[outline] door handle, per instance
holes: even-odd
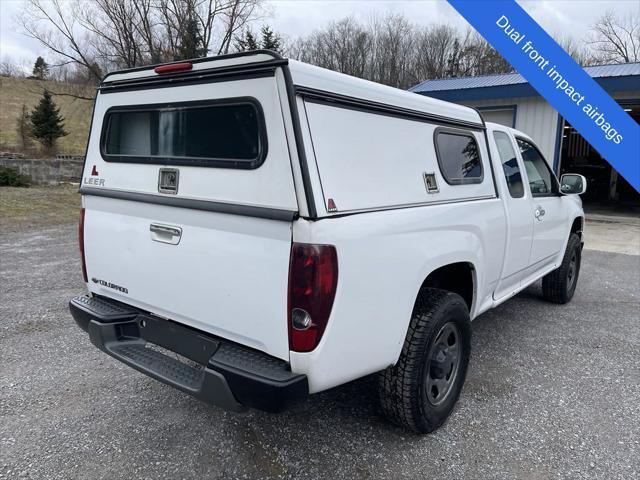
[[[152,240],[173,245],[178,245],[181,239],[182,228],[165,225],[157,224],[154,223],[150,225],[150,231]]]
[[[546,212],[543,207],[539,206],[537,206],[534,214],[537,220],[542,221],[544,216],[546,213]]]

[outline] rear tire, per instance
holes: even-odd
[[[577,234],[572,233],[569,238],[562,263],[557,269],[543,277],[542,284],[543,297],[548,301],[559,304],[564,304],[569,302],[573,297],[577,284],[581,262],[581,251],[582,251],[580,238]]]
[[[428,288],[422,291],[415,305],[409,327],[398,362],[379,374],[378,388],[381,407],[384,414],[390,421],[407,429],[419,433],[429,433],[441,426],[450,415],[458,398],[466,376],[471,346],[471,329],[469,313],[465,301],[457,294],[443,290]]]

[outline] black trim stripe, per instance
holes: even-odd
[[[282,221],[293,221],[299,213],[295,211],[248,205],[232,204],[220,202],[164,196],[153,194],[123,191],[110,189],[87,187],[81,186],[80,193],[84,195],[95,196],[152,204],[197,210],[215,212],[227,214],[247,216]]]
[[[462,127],[475,130],[481,130],[485,129],[484,122],[475,123],[420,111],[397,106],[339,94],[331,92],[300,86],[295,86],[295,93],[302,96],[306,101],[371,113],[447,126]]]
[[[362,214],[378,212],[382,212],[417,208],[438,206],[452,204],[467,203],[480,201],[499,200],[498,196],[490,195],[485,196],[469,197],[456,199],[416,203],[396,205],[376,207],[352,210],[330,214],[320,219],[333,219]]]
[[[190,63],[194,64],[206,62],[253,56],[261,54],[270,56],[276,60],[287,60],[276,52],[271,50],[259,49],[260,50],[247,51],[208,57],[203,57],[192,59],[177,60],[177,61],[131,68],[129,69],[124,69],[108,73],[108,74],[103,77],[102,82],[104,83],[107,78],[112,75],[132,73],[149,70],[153,70],[155,67],[163,65],[169,65],[181,63]]]
[[[491,154],[491,148],[489,143],[487,130],[485,128],[484,132],[485,144],[487,151],[492,179],[495,194],[498,198],[500,196],[497,185],[496,174],[494,170],[494,166]]]
[[[268,61],[198,70],[166,75],[162,75],[146,77],[138,77],[110,82],[105,82],[99,87],[100,93],[108,93],[172,87],[177,86],[231,81],[236,80],[269,77],[274,76],[276,68],[286,64],[287,60],[274,60]]]
[[[282,70],[284,75],[285,83],[293,128],[294,132],[294,138],[299,161],[301,166],[301,171],[306,200],[307,204],[308,214],[310,218],[314,219],[318,217],[309,171],[309,167],[304,147],[300,120],[296,100],[296,90],[292,80],[291,73],[288,65],[283,65]]]
[[[92,130],[94,121],[98,95],[99,92],[96,89],[96,93],[94,97],[93,102],[92,112],[89,129],[87,134],[87,138],[85,152],[82,169],[80,178],[82,179],[82,177],[86,168],[87,161],[89,154],[89,147],[92,135]],[[78,191],[79,192],[80,188]]]

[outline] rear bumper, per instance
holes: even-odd
[[[81,296],[73,298],[69,305],[72,316],[78,325],[89,334],[91,342],[102,351],[139,371],[208,403],[233,411],[241,411],[248,407],[273,412],[281,411],[298,398],[308,395],[308,384],[306,376],[292,373],[287,363],[281,360],[174,322],[155,317],[132,307],[104,297]],[[163,348],[187,358],[182,361],[171,355],[163,354]]]

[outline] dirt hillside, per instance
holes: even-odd
[[[15,150],[19,145],[16,125],[23,105],[27,106],[28,112],[32,110],[41,97],[43,89],[47,88],[53,93],[71,93],[80,94],[87,97],[94,97],[95,91],[90,88],[83,88],[80,92],[76,86],[50,81],[42,81],[24,78],[6,77],[2,76],[0,80],[0,150]],[[86,141],[94,102],[60,95],[54,95],[54,102],[60,107],[61,113],[65,120],[65,128],[70,134],[58,140],[58,154],[83,155],[86,147]]]

